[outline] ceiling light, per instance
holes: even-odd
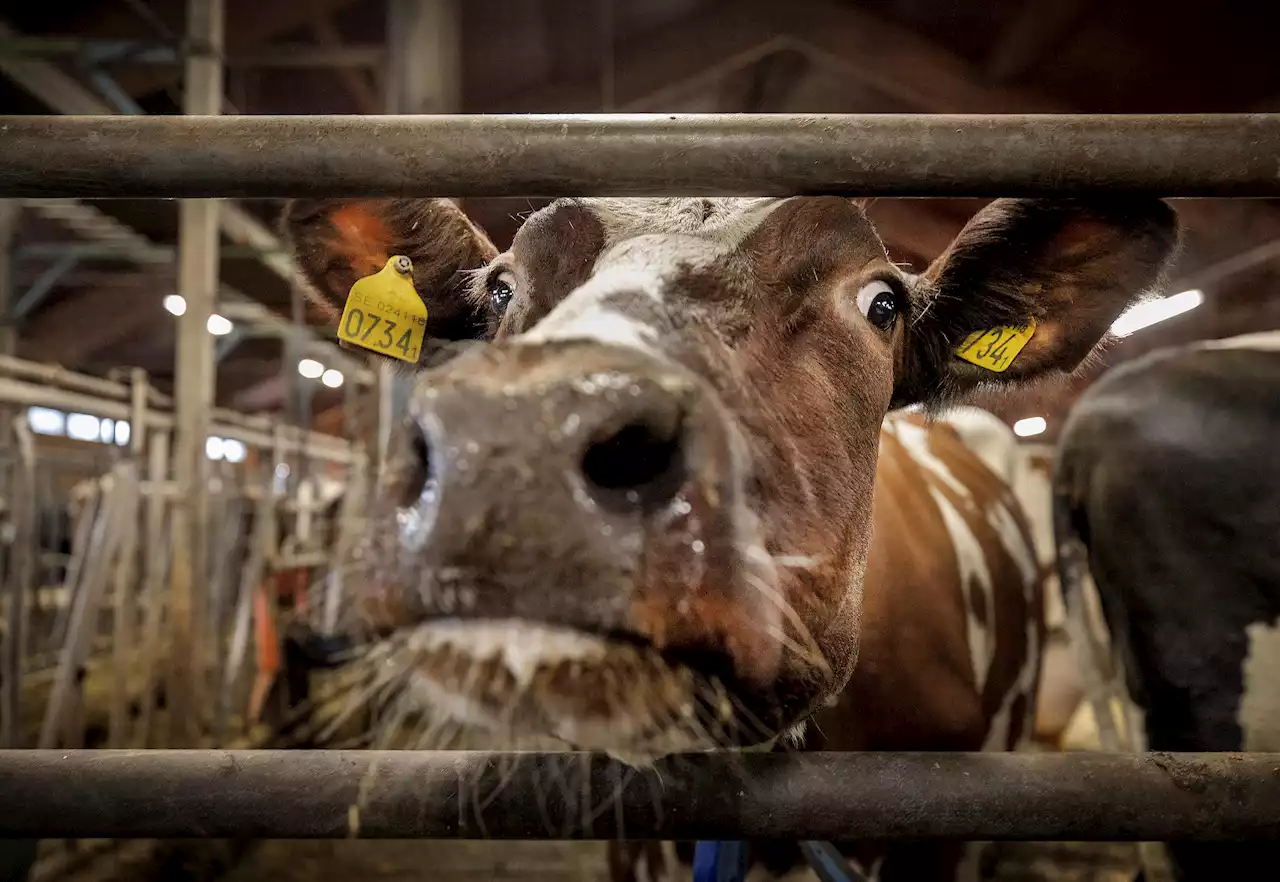
[[[1140,303],[1126,310],[1111,326],[1111,332],[1117,336],[1124,337],[1144,328],[1194,309],[1203,302],[1203,292],[1197,289],[1193,289],[1163,298]]]
[[[1046,421],[1043,417],[1037,416],[1018,420],[1014,423],[1013,428],[1014,433],[1020,437],[1027,437],[1037,435],[1043,433],[1047,427]]]

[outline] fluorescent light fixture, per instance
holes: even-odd
[[[163,301],[164,308],[174,316],[180,316],[184,314],[186,310],[186,303],[185,298],[180,295],[172,294],[166,296]]]
[[[208,332],[213,335],[218,336],[223,336],[229,334],[233,329],[233,325],[231,321],[223,316],[215,313],[209,316],[206,323]]]
[[[331,388],[338,388],[343,384],[344,378],[340,370],[332,369],[324,370],[321,380],[322,379],[323,384]]]
[[[99,441],[100,423],[99,418],[90,414],[78,413],[68,414],[66,425],[66,435],[72,439],[86,441]]]
[[[27,419],[29,426],[33,432],[46,435],[64,435],[66,430],[66,414],[61,411],[45,407],[33,406],[27,409]]]
[[[240,441],[233,439],[223,439],[222,446],[222,454],[225,461],[233,463],[238,463],[244,460],[246,453],[245,445]]]
[[[1117,336],[1124,337],[1144,328],[1194,309],[1203,302],[1203,292],[1198,289],[1191,289],[1174,295],[1137,304],[1124,312],[1111,326],[1111,332]]]
[[[313,359],[307,358],[299,360],[298,367],[299,374],[305,378],[312,379],[316,379],[321,377],[325,370],[324,366],[319,362]]]
[[[1015,422],[1013,426],[1013,430],[1016,435],[1020,437],[1027,437],[1037,435],[1043,433],[1047,427],[1046,421],[1043,417],[1037,416],[1035,417],[1024,418]]]

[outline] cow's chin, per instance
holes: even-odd
[[[668,754],[730,748],[768,747],[774,739],[757,737],[744,740],[741,705],[727,687],[687,666],[670,662],[652,648],[570,629],[514,620],[437,620],[415,627],[402,646],[406,674],[402,699],[431,717],[433,731],[450,733],[451,744],[503,750],[564,749],[599,751],[632,765],[648,765]]]

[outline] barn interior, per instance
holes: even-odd
[[[0,481],[10,583],[30,586],[22,650],[5,654],[5,747],[251,745],[280,720],[273,686],[282,610],[308,605],[335,620],[341,558],[351,547],[377,454],[380,372],[337,344],[331,320],[310,301],[276,230],[280,202],[223,199],[212,237],[218,291],[205,342],[178,333],[186,299],[179,258],[182,208],[177,201],[120,199],[0,199]],[[1280,7],[1240,0],[1173,8],[1164,2],[868,0],[308,0],[47,0],[6,5],[0,16],[0,115],[65,114],[705,113],[1227,113],[1280,111],[1280,67],[1273,62]],[[1072,378],[978,401],[1032,445],[1052,446],[1076,397],[1108,369],[1162,346],[1280,328],[1280,205],[1270,199],[1176,199],[1185,239],[1156,306],[1134,316],[1103,353]],[[491,879],[604,878],[599,848],[568,852],[548,844],[375,849],[362,843],[349,852],[282,845],[259,865],[244,857],[168,866],[169,879],[228,873],[238,879],[350,877]],[[919,272],[937,258],[986,200],[963,198],[877,199],[867,209],[894,260]],[[203,426],[211,479],[204,546],[193,554],[169,528],[185,468],[179,432]],[[45,843],[33,879],[141,872],[126,853],[91,861],[99,846]],[[525,218],[549,198],[463,198],[463,207],[502,250]],[[150,613],[145,598],[167,592],[172,579],[208,588],[207,617]],[[167,672],[195,664],[209,670],[204,699],[155,688]],[[1079,867],[1067,859],[1050,878],[1133,878],[1132,868]],[[214,11],[225,33],[220,54],[201,50],[200,18]],[[212,372],[212,408],[200,419],[190,394]],[[214,76],[212,107],[186,89],[192,76]],[[193,629],[206,631],[208,659],[189,649]],[[9,600],[7,645],[14,645],[15,605]]]

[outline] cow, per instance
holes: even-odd
[[[858,201],[832,195],[790,198],[561,199],[529,217],[502,254],[452,203],[441,200],[344,200],[291,202],[283,226],[318,299],[337,317],[351,285],[404,255],[436,336],[493,341],[435,362],[407,393],[392,460],[360,552],[363,607],[369,627],[405,645],[404,675],[418,701],[518,748],[548,737],[561,746],[603,751],[640,766],[673,752],[723,749],[1006,750],[1021,738],[1033,713],[1042,626],[1033,544],[1008,487],[950,429],[927,416],[979,388],[1011,387],[1078,369],[1126,306],[1159,281],[1179,239],[1176,214],[1161,200],[997,200],[979,212],[923,274],[894,265]],[[874,849],[857,853],[886,880],[948,878],[959,861],[954,849]],[[976,333],[1022,327],[1023,348],[984,367],[955,354]],[[918,403],[926,414],[887,414]]]
[[[1042,583],[1046,634],[1036,702],[1036,716],[1032,736],[1036,743],[1050,750],[1066,746],[1069,727],[1086,695],[1081,670],[1091,659],[1081,656],[1069,628],[1058,579],[1057,548],[1052,516],[1052,446],[1019,441],[1006,422],[992,413],[973,406],[963,405],[948,409],[940,416],[958,432],[963,440],[1012,491],[1031,531],[1036,563]]]
[[[1280,524],[1280,493],[1268,467],[1280,427],[1280,334],[1268,333],[1160,349],[1118,365],[1085,391],[1075,403],[1062,430],[1055,466],[1055,493],[1064,529],[1064,559],[1075,542],[1087,550],[1086,572],[1095,583],[1123,691],[1138,708],[1136,748],[1166,751],[1280,751],[1280,559],[1274,551]],[[1179,880],[1217,879],[1229,863],[1252,858],[1276,867],[1280,847],[1170,843],[1166,852]]]

